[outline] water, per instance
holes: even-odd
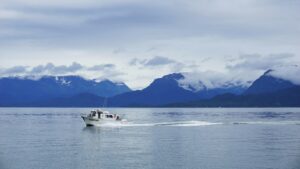
[[[80,113],[86,113],[91,109],[83,108],[0,108],[0,169],[99,169],[115,169],[119,168],[126,169],[139,168],[150,169],[300,169],[300,108],[274,108],[256,109],[240,108],[230,109],[226,108],[190,109],[184,108],[164,109],[147,108],[139,109],[134,108],[130,109],[118,108],[108,110],[123,115],[128,120],[128,124],[116,125],[108,125],[101,127],[86,127],[80,117]]]

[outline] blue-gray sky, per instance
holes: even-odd
[[[181,1],[104,0],[100,1],[92,0],[53,0],[49,1],[31,0],[1,0],[0,7],[0,76],[23,75],[37,75],[46,74],[53,75],[76,74],[82,75],[88,78],[108,78],[114,80],[123,81],[133,88],[141,88],[146,86],[156,77],[173,72],[202,72],[216,72],[225,76],[239,78],[245,81],[254,79],[264,70],[277,66],[296,64],[300,65],[300,0],[294,0],[213,0]]]

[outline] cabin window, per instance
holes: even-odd
[[[106,118],[113,118],[113,115],[106,115]]]

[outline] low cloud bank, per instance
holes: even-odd
[[[298,65],[294,65],[292,66],[283,66],[274,68],[266,75],[268,75],[285,80],[287,80],[297,85],[300,85],[300,67]]]
[[[133,65],[146,66],[153,67],[158,66],[162,66],[176,63],[178,62],[174,60],[167,57],[161,56],[155,56],[149,59],[140,59],[136,58],[132,59],[129,63],[129,65]]]
[[[224,88],[228,88],[236,86],[244,87],[248,87],[251,83],[251,81],[246,81],[232,75],[216,72],[211,71],[207,71],[205,72],[187,73],[183,73],[184,77],[184,79],[180,79],[179,81],[179,85],[188,90],[191,90],[197,92],[205,89]]]
[[[251,80],[250,81],[247,77],[247,71],[242,74],[237,74],[236,72],[232,71],[226,73],[222,73],[210,71],[206,71],[206,72],[183,73],[184,77],[184,79],[182,79],[178,80],[179,84],[179,85],[188,90],[191,90],[196,92],[207,89],[224,88],[228,88],[237,86],[246,88],[250,86],[255,79]],[[286,65],[284,66],[277,66],[272,68],[271,71],[266,74],[267,75],[277,78],[289,81],[295,84],[296,85],[300,85],[300,67],[296,65]]]
[[[4,69],[0,69],[0,76],[23,76],[30,75],[28,76],[39,75],[58,75],[75,74],[79,72],[80,71],[91,71],[89,72],[96,71],[103,71],[116,69],[114,64],[101,64],[90,66],[85,66],[80,64],[76,62],[74,62],[70,65],[55,65],[52,63],[48,63],[44,65],[38,65],[33,67],[25,66],[15,66],[10,68]]]
[[[168,57],[157,56],[150,59],[132,59],[128,66],[136,66],[142,70],[160,70],[166,69],[166,73],[183,72],[184,79],[178,81],[179,85],[188,90],[195,91],[195,92],[207,89],[224,88],[239,87],[246,88],[250,86],[254,80],[255,80],[265,72],[271,69],[272,71],[268,72],[267,75],[282,79],[287,80],[297,85],[300,85],[300,67],[287,62],[283,63],[282,58],[292,58],[292,56],[288,54],[281,54],[277,55],[270,55],[266,57],[259,55],[251,55],[251,57],[245,57],[240,61],[227,66],[225,70],[217,72],[218,71],[201,71],[194,69],[188,64],[169,59]],[[124,78],[125,75],[133,76],[123,71],[115,65],[110,63],[102,64],[98,64],[90,66],[83,65],[74,61],[71,65],[54,65],[53,63],[49,63],[42,65],[33,66],[33,67],[21,65],[16,66],[4,69],[5,68],[0,69],[0,77],[4,77],[13,76],[38,78],[45,75],[59,76],[68,75],[79,75],[89,79],[96,79],[100,80],[104,79],[108,79],[116,81],[133,82],[133,80],[128,80],[128,76]],[[154,78],[160,76],[157,73],[153,72],[153,77],[148,78],[149,82]],[[267,60],[273,60],[271,65],[267,65]],[[201,66],[195,64],[196,68]],[[256,60],[257,65],[255,65],[255,59]]]

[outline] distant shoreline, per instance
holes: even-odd
[[[175,108],[173,109],[180,108],[192,108],[190,109],[197,108],[210,108],[214,109],[218,108],[222,109],[223,108],[229,108],[233,109],[238,108],[249,108],[253,109],[258,108],[300,108],[299,106],[297,107],[279,107],[281,106],[275,107],[99,107],[88,106],[82,107],[72,107],[68,106],[62,107],[55,106],[57,107],[47,107],[29,106],[17,106],[19,107],[13,106],[1,106],[0,109],[3,108],[90,108],[109,109],[113,108],[114,109],[119,108],[117,109],[128,108],[136,109],[151,108],[155,108],[159,109],[164,108]]]

